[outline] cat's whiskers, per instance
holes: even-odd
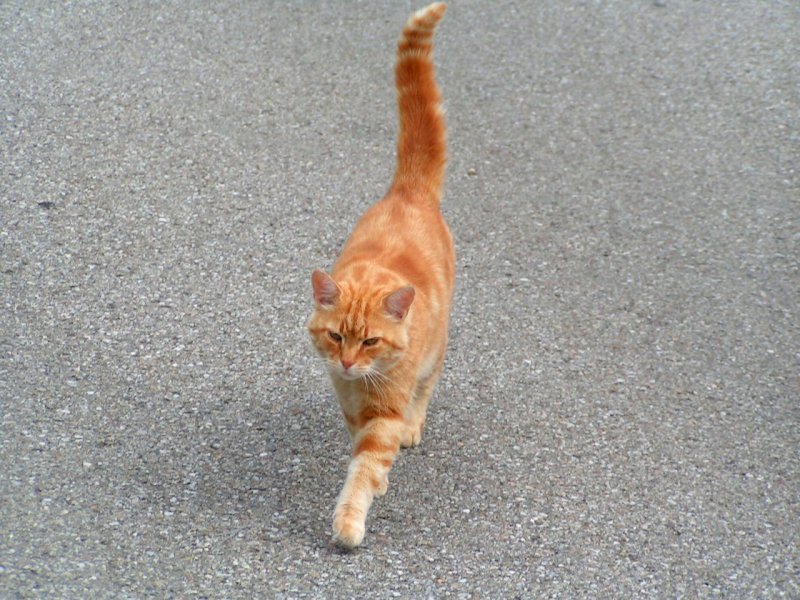
[[[392,379],[384,373],[379,370],[372,368],[370,368],[365,375],[365,379],[369,378],[369,380],[378,392],[380,398],[382,399],[387,396],[394,383]]]
[[[392,383],[392,379],[384,373],[377,369],[370,369],[370,374],[383,384],[387,384],[387,385]]]
[[[385,373],[378,369],[372,369],[371,371],[375,380],[378,381],[382,389],[388,392],[396,386],[394,379],[390,377]]]
[[[334,371],[337,369],[338,361],[333,360],[329,357],[317,357],[324,366],[328,371]]]
[[[370,385],[374,391],[381,400],[385,397],[385,389],[380,380],[381,379],[376,378],[373,371],[370,370],[364,373],[363,379],[365,383],[365,386],[368,392],[370,391]]]

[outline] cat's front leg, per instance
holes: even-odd
[[[439,357],[432,371],[421,378],[417,383],[412,400],[406,407],[406,430],[404,436],[401,440],[401,446],[405,448],[420,445],[425,426],[428,404],[442,370],[443,358],[443,352]]]
[[[354,449],[346,480],[339,496],[334,514],[333,530],[336,541],[343,546],[350,548],[356,547],[363,541],[366,517],[374,497],[382,495],[386,492],[388,484],[388,473],[400,448],[400,439],[404,424],[402,418],[375,418],[367,423],[354,438]]]

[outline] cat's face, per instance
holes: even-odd
[[[401,358],[408,344],[407,314],[414,296],[414,289],[408,286],[395,290],[358,288],[347,282],[336,283],[327,274],[316,270],[312,278],[316,308],[308,323],[308,328],[317,351],[324,358],[330,371],[345,380],[380,378]]]

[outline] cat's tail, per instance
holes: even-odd
[[[414,13],[405,26],[398,44],[398,58],[395,72],[399,114],[399,128],[396,172],[391,190],[412,196],[433,198],[437,204],[441,198],[446,160],[446,130],[440,91],[436,82],[432,54],[434,29],[446,11],[446,3],[436,2]]]

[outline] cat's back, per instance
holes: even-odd
[[[421,291],[433,291],[431,287],[449,297],[452,293],[455,268],[455,252],[452,236],[437,203],[426,202],[424,198],[414,198],[391,190],[383,199],[372,206],[359,220],[344,248],[333,270],[344,276],[363,270],[351,268],[367,264],[374,269],[385,269],[394,272]]]

